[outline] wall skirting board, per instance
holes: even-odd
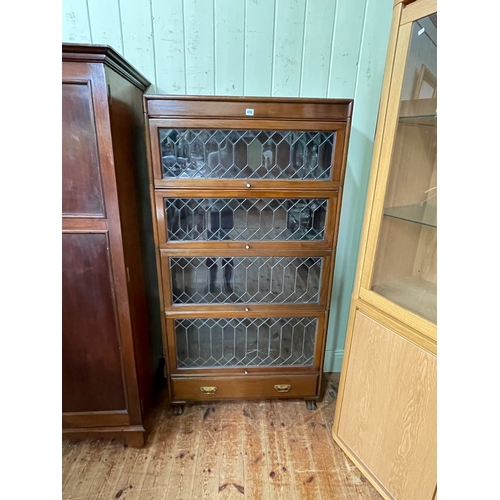
[[[341,369],[344,352],[344,350],[326,350],[325,355],[323,371],[329,373],[333,372],[334,373],[340,373]]]

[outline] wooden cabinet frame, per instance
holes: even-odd
[[[297,199],[319,198],[328,200],[328,208],[325,224],[325,236],[323,240],[302,241],[303,240],[272,241],[272,246],[276,251],[289,250],[300,251],[309,250],[313,251],[320,250],[328,250],[336,246],[338,233],[339,213],[342,194],[340,190],[335,190],[322,192],[318,190],[288,191],[262,188],[239,190],[228,189],[224,190],[214,188],[207,192],[200,193],[200,190],[184,189],[159,189],[155,190],[156,208],[156,217],[159,242],[159,248],[168,250],[189,249],[195,250],[200,249],[211,248],[226,251],[240,250],[245,249],[247,242],[243,240],[233,241],[192,241],[186,242],[178,240],[168,242],[167,233],[167,223],[165,219],[164,198],[230,198]],[[245,253],[250,255],[270,247],[271,240],[257,241],[252,242],[251,249]]]
[[[149,119],[149,135],[151,143],[152,161],[152,171],[155,188],[199,188],[206,189],[210,184],[210,180],[204,179],[163,179],[161,173],[160,155],[153,153],[160,150],[159,139],[158,135],[161,128],[223,129],[256,130],[292,130],[337,132],[334,147],[335,154],[333,163],[334,167],[332,180],[304,180],[232,179],[217,179],[216,183],[217,187],[229,189],[246,189],[247,182],[251,184],[251,189],[296,189],[326,190],[337,189],[344,183],[345,169],[345,161],[347,152],[348,132],[350,128],[350,120],[346,117],[345,121],[317,122],[309,122],[301,120],[284,120],[240,119],[207,119],[203,120],[186,118],[180,119]]]
[[[318,399],[321,380],[336,247],[345,172],[352,106],[352,99],[293,99],[175,96],[144,96],[145,118],[149,125],[147,129],[150,184],[159,276],[159,284],[164,325],[164,343],[167,373],[172,405],[179,407],[187,401],[201,401],[234,398],[256,397],[303,398],[309,401]],[[160,132],[161,128],[177,129],[300,131],[335,132],[330,180],[235,179],[225,178],[162,178]],[[217,303],[173,304],[170,271],[170,259],[178,257],[321,257],[323,262],[317,303]],[[312,364],[304,366],[239,366],[220,368],[181,368],[177,366],[175,323],[177,319],[200,318],[284,318],[317,318],[314,354]],[[324,238],[320,240],[270,240],[168,241],[164,198],[174,199],[231,199],[326,199],[328,204],[324,226]],[[210,387],[217,385],[218,389],[212,394],[200,391],[200,383]],[[253,114],[244,116],[250,108]],[[279,391],[274,386],[287,388]]]

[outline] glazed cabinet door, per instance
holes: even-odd
[[[257,189],[253,190],[222,190],[212,189],[201,196],[199,191],[176,189],[156,190],[156,213],[160,248],[165,249],[196,248],[204,248],[208,245],[213,248],[252,249],[267,248],[271,243],[274,249],[308,249],[330,248],[336,244],[334,240],[337,224],[337,214],[340,204],[338,191],[322,193],[315,191],[301,191],[291,192],[284,195],[282,191]]]
[[[165,309],[172,312],[188,309],[195,311],[206,310],[215,306],[218,311],[248,311],[257,309],[266,310],[277,307],[290,306],[301,308],[315,306],[325,309],[327,304],[331,266],[331,257],[325,252],[316,252],[316,255],[306,254],[276,254],[269,250],[251,254],[247,252],[223,252],[206,249],[198,252],[193,251],[173,254],[166,251],[161,252],[162,272],[164,280]]]
[[[366,251],[362,273],[360,297],[364,300],[407,323],[435,340],[437,313],[437,89],[437,13],[413,10],[411,3],[403,12],[397,43],[381,152]],[[411,19],[412,13],[421,17]]]
[[[242,189],[278,187],[288,189],[325,189],[338,188],[343,181],[342,165],[346,139],[346,122],[317,122],[311,123],[261,120],[257,122],[238,120],[227,121],[214,119],[206,120],[150,119],[150,132],[153,155],[153,172],[155,187],[182,187],[201,188],[212,187]]]
[[[156,191],[156,211],[160,248],[170,249],[206,247],[207,243],[214,247],[242,249],[249,245],[253,248],[266,248],[272,243],[274,248],[331,248],[337,222],[336,217],[339,206],[339,192],[319,193],[315,191],[298,191],[284,195],[282,191],[270,190],[222,190],[212,189],[200,196],[200,191],[173,189]]]

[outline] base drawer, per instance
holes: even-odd
[[[172,402],[217,400],[247,398],[254,399],[283,398],[307,398],[314,399],[318,397],[318,383],[319,373],[303,375],[283,375],[279,374],[244,376],[231,375],[219,376],[208,376],[172,377]]]

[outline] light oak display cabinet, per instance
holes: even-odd
[[[247,398],[304,398],[312,410],[319,395],[329,304],[353,100],[169,96],[144,96],[144,111],[148,124],[151,192],[163,317],[165,354],[171,401],[177,414],[186,402]]]
[[[375,143],[356,278],[353,292],[333,433],[336,441],[386,499],[411,500],[431,500],[437,497],[436,419],[437,339],[437,169],[436,156],[437,124],[437,1],[420,0],[405,2],[395,1]]]

